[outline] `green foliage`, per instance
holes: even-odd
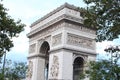
[[[87,73],[90,78],[90,80],[120,80],[120,65],[116,64],[112,65],[114,64],[111,65],[111,61],[107,60],[101,60],[97,62],[90,62],[90,69],[86,71],[86,75]]]
[[[5,69],[4,73],[4,77],[3,75],[2,72],[2,67],[0,67],[0,80],[4,80],[3,77],[6,78],[8,78],[10,80],[17,80],[24,79],[26,76],[27,66],[25,62],[14,62],[14,63],[10,60],[6,60],[6,65],[4,71]]]
[[[112,40],[118,38],[120,34],[120,0],[82,0],[87,4],[87,8],[82,8],[82,16],[84,19],[84,25],[89,28],[92,28],[97,30],[97,38],[96,40],[100,42],[106,40]],[[105,50],[110,54],[111,58],[108,60],[100,60],[96,62],[90,62],[89,69],[90,67],[90,69],[86,71],[88,77],[89,75],[90,79],[91,80],[120,80],[120,64],[119,66],[118,62],[120,58],[120,48],[119,50],[117,46],[116,48],[111,47],[111,48],[108,49],[110,50]]]
[[[88,5],[87,9],[83,9],[84,15],[81,15],[85,18],[84,22],[84,26],[85,25],[90,28],[93,28],[97,30],[97,41],[112,40],[116,38],[118,38],[118,37],[120,34],[120,0],[82,0]]]
[[[12,17],[8,15],[6,7],[5,9],[3,5],[0,0],[0,58],[6,51],[10,51],[10,48],[14,46],[13,45],[12,39],[13,37],[17,37],[20,32],[24,30],[24,26],[26,26],[20,22],[22,21],[18,20],[16,23],[15,20],[11,18]]]
[[[110,55],[110,59],[108,60],[100,60],[96,62],[95,61],[91,62],[90,62],[89,66],[89,70],[86,71],[86,73],[90,78],[90,80],[120,80],[120,63],[119,65],[120,61],[119,63],[120,59],[120,48],[119,50],[118,46],[114,47],[111,47],[107,49],[104,50],[108,52],[108,55]]]
[[[4,80],[4,76],[1,72],[0,75],[0,80]]]

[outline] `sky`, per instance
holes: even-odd
[[[25,31],[22,32],[18,38],[13,38],[14,46],[11,50],[11,51],[7,53],[7,59],[10,59],[16,61],[27,61],[28,51],[29,46],[28,39],[26,35],[26,34],[30,32],[30,30],[29,26],[34,22],[48,13],[52,11],[58,7],[66,2],[70,4],[72,4],[79,7],[86,7],[86,6],[83,1],[84,0],[3,0],[3,2],[2,2],[4,6],[5,7],[9,9],[8,14],[17,21],[19,19],[23,20],[22,21],[22,23],[26,24]],[[97,53],[101,53],[98,56],[98,58],[105,58],[104,49],[109,45],[117,45],[120,41],[119,39],[114,40],[113,42],[109,41],[105,41],[100,43],[97,43]]]

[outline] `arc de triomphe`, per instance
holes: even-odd
[[[40,19],[36,21],[30,26],[31,30],[29,34],[28,32],[29,44],[29,52],[28,59],[29,65],[27,75],[27,79],[30,80],[78,80],[79,77],[81,73],[85,68],[85,66],[88,61],[95,60],[96,56],[96,44],[95,40],[96,36],[96,31],[92,29],[84,27],[82,23],[83,23],[83,19],[80,15],[80,12],[78,8],[72,5],[65,3],[65,4],[59,7],[53,11],[49,13]]]

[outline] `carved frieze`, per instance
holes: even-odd
[[[33,44],[29,46],[29,53],[34,53],[35,52],[36,44]]]
[[[33,71],[33,62],[31,61],[29,61],[28,70],[27,71],[27,75],[26,73],[27,80],[31,80]]]
[[[85,48],[94,49],[94,44],[93,40],[88,38],[77,35],[69,33],[68,32],[67,37],[68,35],[67,44],[78,46]]]
[[[38,45],[40,45],[44,42],[42,41],[46,41],[43,39],[39,39],[38,41]]]
[[[45,41],[47,41],[49,43],[51,40],[51,36],[49,35],[50,36],[45,36],[45,37],[38,40],[38,45],[40,45]]]
[[[88,32],[92,34],[95,34],[95,31],[87,28],[80,25],[77,25],[69,23],[65,23],[66,27],[67,27],[77,30],[84,32],[87,32],[88,34]]]
[[[39,32],[39,34],[37,34],[30,39],[31,42],[32,40],[38,39],[39,37],[41,37],[41,36],[49,36],[50,34],[51,33],[61,28],[65,25],[65,23],[60,23],[61,24],[56,25],[47,28],[44,30],[43,31]],[[49,34],[49,35],[48,34]]]
[[[77,18],[69,15],[65,15],[65,17],[66,19],[74,21],[74,22],[83,23],[83,19]]]
[[[60,28],[64,26],[64,23],[61,23],[57,25],[52,25],[53,24],[56,22],[63,19],[68,19],[68,20],[71,20],[79,23],[83,23],[83,19],[77,18],[72,16],[64,14],[64,15],[62,15],[54,19],[55,19],[45,24],[45,25],[41,26],[38,29],[32,31],[28,34],[28,37],[31,37],[31,39],[30,40],[36,37],[38,34],[39,36],[47,35],[47,34],[50,34],[52,32],[59,29],[58,28]],[[36,33],[38,33],[36,35],[32,35]],[[49,26],[49,28],[47,28]],[[52,25],[52,26],[51,25]],[[51,26],[51,27],[50,27]],[[31,36],[32,36],[32,37]]]
[[[50,35],[45,37],[45,41],[46,41],[50,43],[51,39],[51,36]]]
[[[59,34],[58,34],[52,37],[52,46],[55,46],[61,43],[62,41],[61,42],[62,33],[61,33]]]
[[[68,12],[74,15],[77,15],[78,11],[73,10],[71,9],[67,9]]]
[[[59,74],[59,60],[58,56],[54,55],[53,58],[53,62],[51,68],[50,67],[50,72],[52,79],[57,79],[57,78]]]

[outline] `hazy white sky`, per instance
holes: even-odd
[[[55,9],[66,2],[70,4],[72,4],[79,7],[86,7],[86,6],[83,1],[84,0],[3,0],[3,2],[1,3],[3,3],[5,7],[9,9],[8,14],[13,18],[16,20],[20,19],[23,21],[21,22],[27,25],[25,28],[25,31],[21,33],[19,37],[13,39],[14,43],[14,48],[12,48],[10,52],[7,54],[7,58],[18,61],[25,61],[27,60],[28,50],[28,38],[26,36],[27,33],[29,33],[29,27],[31,23],[32,23],[46,14]],[[101,43],[97,43],[98,47],[97,45],[97,52],[100,53],[104,53],[104,49],[107,45],[111,45],[115,44],[120,43],[120,40],[116,40],[113,44],[113,42],[108,42],[106,41]],[[104,55],[99,55],[102,56]]]

